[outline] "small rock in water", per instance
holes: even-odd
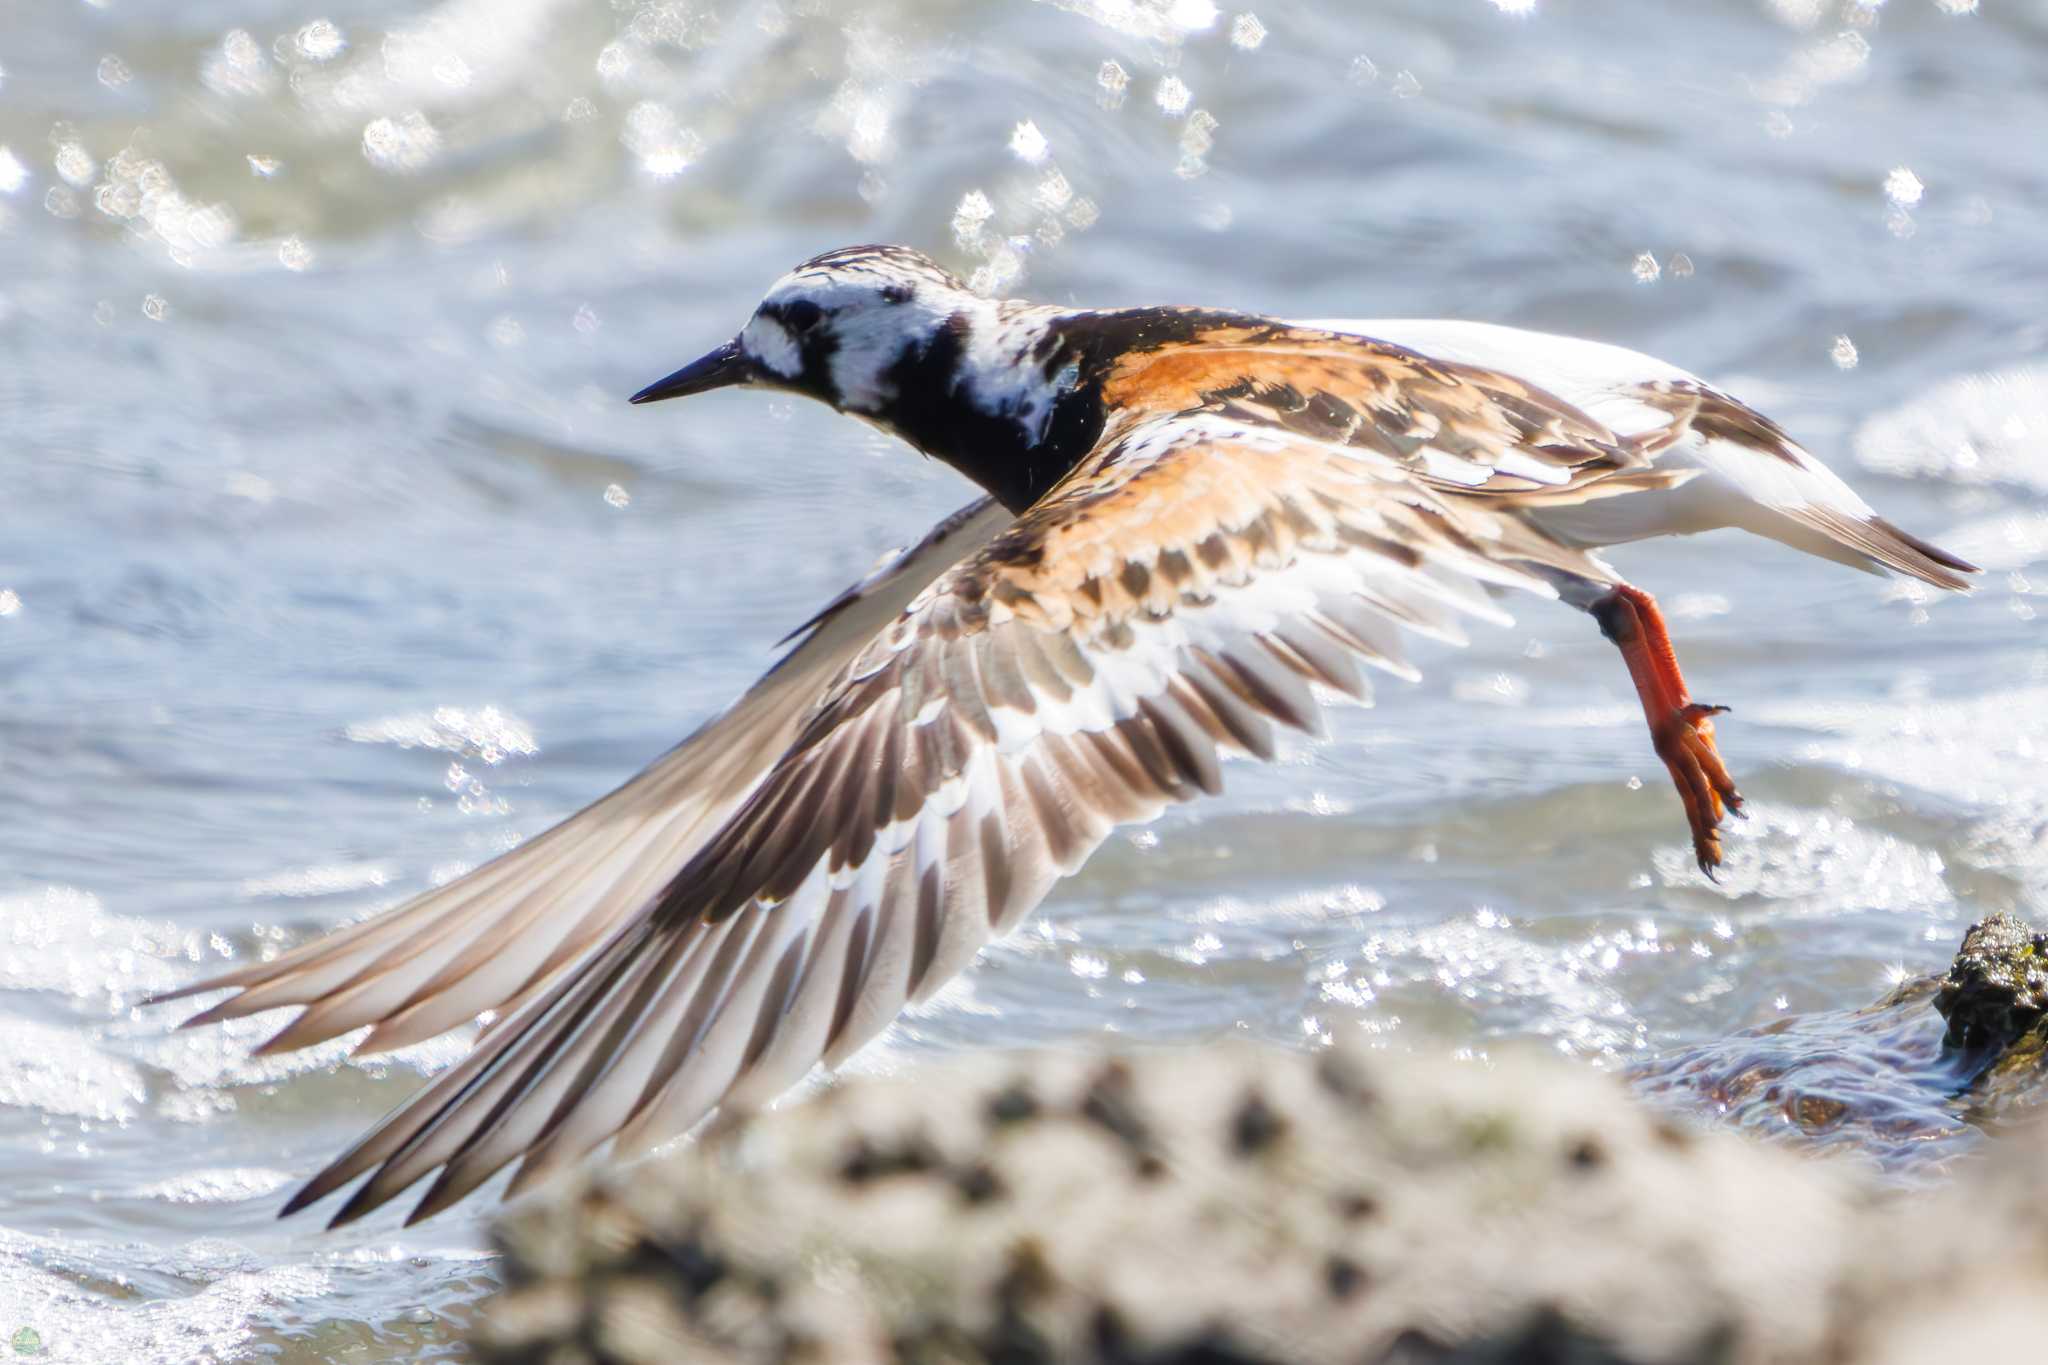
[[[1875,1157],[1893,1179],[1923,1178],[1984,1145],[1988,1129],[2030,1112],[2048,1096],[2048,936],[2010,915],[1996,914],[1971,927],[1946,975],[1906,979],[1868,1008],[1783,1016],[1764,1026],[1659,1055],[1627,1073],[1640,1095],[1685,1113],[1712,1113],[1726,1127],[1791,1139],[1811,1149],[1844,1149]]]
[[[1934,1005],[1948,1024],[1948,1039],[1957,1046],[2005,1048],[2039,1028],[2048,1006],[2048,937],[2012,915],[1999,913],[1973,925],[1934,998]]]

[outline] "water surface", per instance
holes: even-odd
[[[1938,967],[1974,916],[2048,909],[2048,638],[2048,273],[2042,272],[2048,10],[2015,0],[1739,3],[1257,3],[1255,15],[1190,0],[613,1],[91,0],[0,22],[0,938],[0,1337],[32,1325],[52,1360],[371,1359],[437,1349],[488,1282],[480,1206],[405,1232],[390,1215],[337,1235],[272,1218],[282,1190],[461,1050],[460,1038],[358,1066],[335,1048],[251,1063],[268,1021],[182,1035],[142,995],[391,904],[560,818],[627,776],[758,674],[786,628],[969,493],[953,475],[820,408],[746,392],[636,410],[623,397],[731,333],[771,278],[813,251],[864,239],[918,244],[994,288],[1086,303],[1201,302],[1293,315],[1468,316],[1591,335],[1665,355],[1767,408],[1899,522],[1988,567],[1975,597],[1945,600],[1731,535],[1620,550],[1616,562],[1667,602],[1697,692],[1734,707],[1722,743],[1754,809],[1718,888],[1700,878],[1620,664],[1587,619],[1533,600],[1463,651],[1420,648],[1425,683],[1389,687],[1273,768],[1232,767],[1227,796],[1118,837],[1014,940],[862,1060],[1083,1038],[1339,1037],[1480,1056],[1526,1042],[1611,1067],[1796,1012],[1864,1005],[1902,974]]]

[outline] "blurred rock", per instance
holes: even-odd
[[[854,1081],[776,1113],[729,1125],[672,1157],[585,1182],[514,1212],[499,1229],[508,1289],[481,1311],[474,1349],[486,1363],[846,1361],[1258,1365],[1322,1362],[1657,1365],[1989,1359],[2034,1336],[2030,1307],[2048,1294],[2048,1143],[2028,1135],[1935,1193],[1907,1191],[1868,1168],[1683,1124],[1637,1102],[1617,1079],[1534,1052],[1463,1064],[1361,1050],[1312,1053],[1231,1047],[1111,1056],[978,1057],[897,1080]],[[1994,1081],[2000,1036],[2039,1057],[2038,938],[2014,920],[1977,925],[1947,979],[1909,983],[1873,1009],[1757,1035],[1795,1049],[1850,1030],[1914,1040],[1962,1017],[1976,1083]],[[1835,1126],[1877,1132],[1884,1111],[1836,1069],[1828,1082],[1848,1094]],[[1821,1113],[1811,1079],[1783,1068],[1773,1104]],[[1887,1094],[1895,1119],[1921,1077]]]
[[[1811,1358],[1826,1340],[1825,1268],[1847,1241],[1856,1199],[1828,1170],[1720,1134],[1698,1137],[1633,1105],[1614,1080],[1546,1057],[1450,1067],[1401,1056],[1223,1048],[1100,1059],[1060,1056],[980,1059],[895,1082],[858,1082],[713,1137],[683,1153],[514,1214],[501,1230],[509,1290],[482,1312],[481,1359],[496,1361],[814,1360],[1204,1362],[1511,1359],[1685,1361],[1723,1359],[1731,1331],[1771,1358]]]

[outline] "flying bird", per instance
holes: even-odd
[[[287,1214],[364,1179],[333,1218],[348,1223],[434,1175],[410,1220],[442,1211],[516,1160],[515,1193],[608,1143],[624,1158],[685,1132],[713,1110],[755,1107],[856,1050],[1019,922],[1115,828],[1221,787],[1225,755],[1272,756],[1277,730],[1318,732],[1318,690],[1364,698],[1368,668],[1412,680],[1404,634],[1462,643],[1465,622],[1505,622],[1494,595],[1513,589],[1584,610],[1621,652],[1708,875],[1722,859],[1721,824],[1742,800],[1715,746],[1714,707],[1692,699],[1655,601],[1600,558],[1602,546],[1733,526],[1840,563],[1962,590],[1974,567],[1887,522],[1773,421],[1685,371],[1614,345],[1463,321],[1296,322],[1200,307],[1067,309],[980,297],[922,253],[862,245],[821,254],[776,281],[738,336],[632,397],[639,404],[742,386],[802,393],[869,422],[961,472],[986,493],[806,622],[801,640],[741,699],[609,796],[500,857],[387,913],[161,998],[235,988],[190,1025],[303,1006],[259,1052],[297,1049],[368,1026],[358,1051],[395,1049],[490,1015],[474,1047],[292,1196]]]

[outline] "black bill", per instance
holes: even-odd
[[[726,343],[704,356],[634,394],[630,401],[637,404],[687,396],[748,382],[754,377],[753,367],[735,340]]]

